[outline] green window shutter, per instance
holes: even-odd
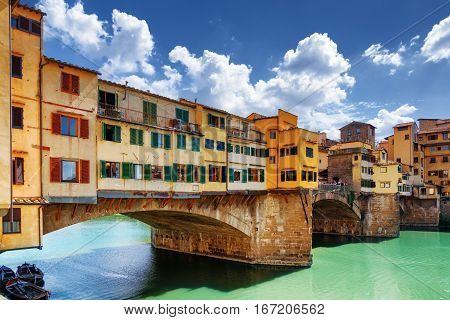
[[[247,171],[248,170],[244,169],[242,171],[242,183],[247,183]]]
[[[117,142],[121,142],[121,127],[119,126],[114,126],[114,141]]]
[[[235,145],[235,152],[236,154],[240,154],[240,146],[239,145]]]
[[[105,178],[106,176],[106,161],[100,160],[100,176],[101,178]]]
[[[144,180],[151,180],[151,165],[149,164],[145,164],[144,167]]]
[[[176,119],[183,121],[183,110],[178,108],[176,108]]]
[[[177,134],[177,148],[180,149],[186,149],[186,135],[181,134]]]
[[[246,155],[250,155],[250,147],[245,146],[244,149],[244,154]]]
[[[233,146],[232,144],[228,143],[227,146],[227,150],[229,153],[233,152],[234,147]]]
[[[221,182],[224,183],[227,181],[227,166],[222,166],[221,169]]]
[[[132,172],[132,164],[127,162],[123,162],[122,165],[122,178],[125,179],[131,179],[132,177],[131,170]]]
[[[251,182],[252,182],[252,179],[251,170],[252,169],[248,168],[248,181]]]
[[[170,166],[164,166],[164,181],[168,182],[172,181],[172,167]]]
[[[165,134],[164,137],[164,148],[167,149],[171,149],[171,136],[167,134]]]
[[[143,120],[144,124],[148,124],[149,122],[150,111],[150,107],[148,101],[143,100]]]
[[[177,165],[175,162],[172,166],[172,181],[176,182],[177,180]]]
[[[234,170],[233,168],[229,168],[229,182],[232,183],[234,182]]]
[[[106,138],[106,124],[104,123],[102,123],[102,139],[105,140]]]
[[[194,179],[193,172],[194,166],[192,164],[188,164],[186,167],[186,179],[188,183],[192,183],[194,181],[193,177]]]
[[[200,138],[196,137],[191,137],[192,145],[192,151],[196,151],[199,152],[200,150]]]
[[[144,145],[144,141],[143,130],[138,130],[138,141],[137,141],[140,146],[143,146]]]
[[[206,169],[205,166],[201,166],[200,169],[200,183],[205,184]]]
[[[264,182],[265,176],[264,169],[260,169],[260,182]]]
[[[152,132],[151,135],[151,145],[153,148],[157,148],[158,146],[158,133],[154,132]]]
[[[251,156],[255,156],[256,152],[256,149],[255,148],[251,148]]]
[[[130,144],[135,145],[137,144],[137,130],[133,128],[130,128]]]
[[[220,117],[220,128],[223,129],[225,128],[225,119],[222,117]]]

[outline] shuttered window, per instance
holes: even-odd
[[[50,182],[61,182],[61,159],[59,158],[50,158]]]
[[[144,142],[143,141],[143,130],[139,129],[130,128],[130,144],[135,145],[143,146]]]
[[[21,79],[23,74],[22,73],[22,57],[13,55],[11,57],[11,76],[16,78],[20,78]]]
[[[87,139],[89,138],[89,121],[86,119],[80,119],[80,128],[79,132],[80,134],[80,138]]]
[[[90,169],[89,160],[80,160],[80,183],[87,183],[87,185],[90,181]]]
[[[186,148],[186,135],[182,134],[177,134],[177,147],[178,149],[182,149],[185,150]]]
[[[51,117],[52,129],[52,133],[62,135],[73,137],[79,137],[85,139],[89,138],[89,119],[82,119],[63,115],[56,113],[52,113]]]
[[[164,148],[167,149],[171,149],[171,136],[169,134],[165,134],[164,137]]]
[[[234,170],[233,168],[229,168],[229,182],[232,183],[234,182]]]
[[[12,107],[12,128],[19,129],[23,129],[23,108],[17,107]]]
[[[124,162],[122,164],[122,178],[125,179],[131,179],[132,177],[132,163]]]
[[[205,166],[201,166],[200,169],[200,183],[205,184],[206,180],[206,170]]]
[[[152,174],[152,169],[150,164],[145,164],[144,167],[144,180],[151,180]]]
[[[192,151],[197,152],[201,151],[200,150],[200,138],[198,137],[191,137],[192,145]]]
[[[78,76],[62,72],[61,75],[61,91],[67,93],[72,94],[79,95],[80,91],[80,83],[79,78]]]
[[[184,123],[188,123],[189,121],[189,112],[186,110],[178,108],[176,108],[176,118]]]
[[[115,142],[121,142],[121,127],[119,126],[111,125],[104,123],[102,123],[102,136],[103,140]]]
[[[151,135],[151,146],[155,148],[158,148],[171,149],[171,136],[168,134],[161,134],[156,132],[152,132]]]
[[[247,175],[247,170],[245,169],[243,170],[242,171],[242,183],[247,183],[248,180]]]
[[[164,181],[168,182],[172,181],[172,167],[170,166],[164,166]]]
[[[143,103],[143,120],[144,124],[157,125],[157,105],[154,103],[149,102],[144,100]]]

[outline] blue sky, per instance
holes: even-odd
[[[339,127],[352,120],[368,121],[378,127],[380,136],[386,135],[396,123],[424,117],[448,118],[450,106],[450,3],[384,47],[381,45],[447,2],[443,0],[411,1],[272,1],[116,1],[39,0],[22,2],[41,7],[48,14],[46,22],[45,53],[50,56],[101,70],[102,77],[121,82],[127,80],[131,85],[157,93],[174,97],[197,98],[201,102],[244,115],[253,111],[271,115],[279,108],[289,109],[299,115],[300,125],[315,130],[325,130],[334,138]]]

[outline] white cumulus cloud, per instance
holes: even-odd
[[[149,61],[154,48],[154,42],[148,26],[147,22],[115,9],[112,13],[112,34],[107,33],[106,29],[108,22],[99,20],[97,14],[89,14],[85,12],[83,3],[79,0],[71,7],[63,0],[39,0],[37,7],[47,13],[45,21],[49,36],[61,39],[66,45],[72,46],[96,62],[101,61],[100,71],[109,79],[119,74],[134,73],[139,71],[151,76],[154,72],[154,68]]]
[[[352,65],[338,52],[336,44],[325,34],[315,33],[298,42],[295,49],[288,50],[279,64],[273,68],[274,75],[267,80],[259,80],[255,84],[251,83],[250,78],[252,67],[244,64],[236,64],[230,61],[231,57],[206,50],[198,57],[192,53],[185,47],[177,46],[169,54],[169,58],[172,63],[181,63],[185,68],[185,73],[189,81],[187,89],[204,103],[222,107],[229,111],[244,115],[254,111],[262,113],[273,114],[277,108],[288,108],[295,105],[295,109],[305,111],[329,104],[340,104],[347,96],[346,88],[352,87],[356,80],[346,73]]]
[[[418,110],[416,107],[408,104],[405,104],[392,111],[389,111],[384,108],[379,110],[376,117],[368,121],[368,123],[376,127],[376,133],[378,138],[383,138],[391,134],[394,126],[400,123],[410,122],[414,120],[410,115],[411,115]]]
[[[377,44],[373,44],[368,48],[367,48],[363,54],[364,57],[369,57],[372,61],[374,63],[378,65],[388,65],[397,67],[403,65],[401,53],[405,51],[405,46],[401,45],[397,52],[391,52],[387,49],[383,48],[381,44]]]
[[[448,17],[442,20],[437,24],[433,26],[432,30],[428,33],[421,48],[421,54],[428,60],[426,61],[437,62],[441,60],[450,58],[450,15]]]

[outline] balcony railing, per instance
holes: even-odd
[[[189,132],[196,133],[200,133],[200,129],[199,125],[191,123],[185,123],[178,119],[169,118],[160,116],[156,116],[138,111],[127,109],[105,104],[99,103],[98,114],[101,116],[119,120],[148,125],[164,128],[174,129]]]
[[[227,131],[229,136],[237,138],[241,138],[250,140],[254,141],[263,142],[265,141],[265,136],[264,134],[260,132],[255,130],[251,130],[245,131],[238,128],[230,127]]]

